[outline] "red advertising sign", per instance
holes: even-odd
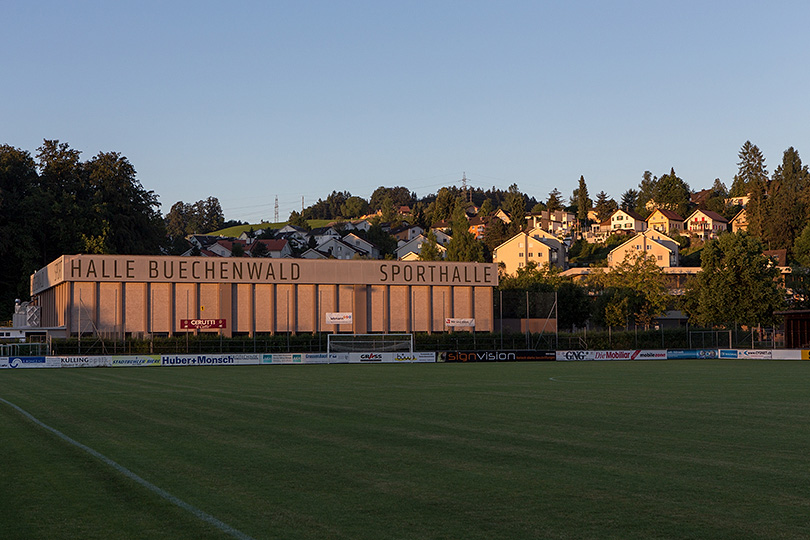
[[[226,329],[226,319],[180,319],[180,328],[186,330],[220,329]]]

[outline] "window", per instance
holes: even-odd
[[[518,255],[518,257],[523,257],[524,253],[523,255],[523,252],[519,252]]]
[[[659,261],[663,260],[663,256],[662,255],[658,255],[658,257],[657,257]]]
[[[530,258],[534,257],[534,253],[533,252],[529,252],[528,255],[529,259]]]

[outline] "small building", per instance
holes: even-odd
[[[742,208],[735,216],[731,221],[732,232],[736,233],[738,232],[747,231],[748,227],[748,223],[746,209]]]
[[[652,256],[658,266],[663,268],[679,266],[679,245],[666,235],[654,230],[647,230],[629,239],[612,250],[607,257],[609,267],[615,267],[619,265],[630,257],[634,257],[639,255]]]
[[[674,233],[681,234],[684,230],[684,218],[676,212],[669,210],[660,208],[656,208],[647,219],[648,228],[666,234],[670,234]]]
[[[502,268],[502,272],[508,275],[515,274],[517,270],[533,263],[540,267],[546,264],[564,269],[566,265],[566,249],[563,243],[555,236],[539,227],[535,227],[530,232],[520,232],[498,246],[493,251],[493,261]]]
[[[728,221],[718,213],[708,210],[697,209],[686,220],[685,225],[689,234],[704,239],[711,239],[716,238],[723,232],[728,231]]]
[[[647,223],[641,215],[633,211],[618,209],[612,213],[610,218],[611,228],[611,232],[627,231],[644,232],[647,228]]]

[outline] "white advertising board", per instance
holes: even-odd
[[[215,354],[211,355],[161,355],[161,366],[200,366],[223,365],[257,365],[261,363],[261,355],[257,354]]]
[[[54,358],[58,359],[62,368],[89,367],[110,367],[112,364],[112,356],[59,356]]]
[[[59,357],[45,357],[41,356],[37,357],[26,357],[12,356],[8,358],[8,367],[13,369],[26,368],[57,368],[61,367],[61,363]]]
[[[333,313],[327,312],[325,315],[325,323],[338,325],[343,324],[352,324],[353,320],[353,316],[352,312],[337,312]]]

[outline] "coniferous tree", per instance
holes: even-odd
[[[484,255],[483,246],[474,236],[469,230],[469,222],[464,209],[465,207],[464,201],[459,200],[453,213],[452,224],[452,237],[447,246],[447,252],[446,257],[448,261],[484,262]]]
[[[745,141],[738,155],[740,159],[738,172],[735,176],[729,194],[732,197],[740,197],[748,195],[752,188],[754,182],[758,181],[767,184],[768,176],[765,165],[765,160],[759,148],[749,141]]]
[[[802,164],[799,153],[791,147],[784,152],[782,162],[773,173],[770,192],[769,215],[765,228],[765,237],[771,249],[786,249],[790,252],[796,237],[800,234],[806,223],[807,201],[805,194],[810,190],[810,173],[807,166]]]
[[[548,211],[551,212],[562,210],[563,208],[561,197],[561,194],[557,188],[554,188],[549,194],[546,205]]]
[[[600,223],[610,218],[612,214],[618,207],[615,201],[609,197],[609,195],[602,190],[597,196],[597,199],[594,208],[597,214],[597,217]]]

